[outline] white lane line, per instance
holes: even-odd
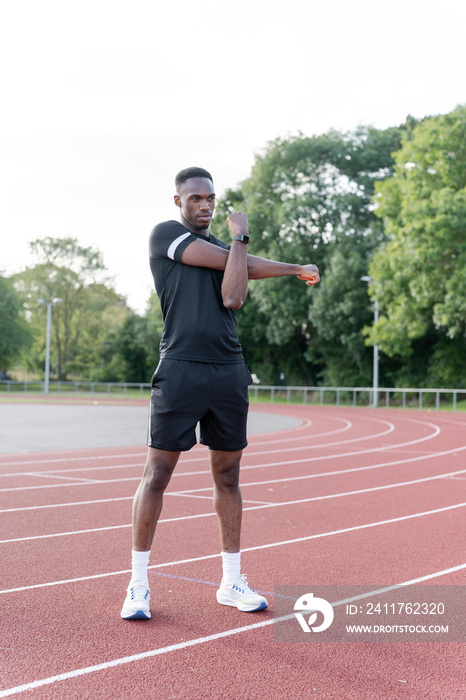
[[[418,484],[436,480],[464,479],[464,477],[456,477],[460,474],[464,474],[466,470],[460,470],[455,472],[445,473],[428,477],[390,484],[343,492],[333,493],[331,494],[305,498],[297,500],[282,502],[274,502],[266,505],[273,506],[289,505],[330,499],[379,491],[383,491],[394,488]],[[242,484],[241,487],[246,486],[266,485],[271,483],[284,482],[310,478],[309,475],[301,477],[291,477],[278,480],[258,482],[246,484]],[[171,492],[165,495],[185,496],[193,493],[191,492]],[[208,489],[202,489],[203,492]],[[203,498],[211,498],[210,497],[201,497]],[[211,491],[213,487],[209,487]]]
[[[80,483],[78,482],[91,483],[100,483],[102,481],[88,478],[83,478],[71,476],[58,475],[54,475],[51,477],[48,473],[32,472],[31,473],[21,474],[21,476],[25,476],[24,475],[37,478],[45,478],[52,479],[50,478],[65,480]]]
[[[352,438],[347,440],[316,445],[308,445],[280,450],[261,451],[255,452],[249,450],[245,452],[244,459],[253,458],[266,454],[273,454],[277,452],[286,452],[297,451],[305,449],[317,449],[325,447],[330,447],[382,437],[392,432],[395,428],[394,424],[381,419],[372,419],[373,422],[377,422],[389,426],[388,430],[362,437]],[[437,436],[441,431],[440,427],[427,421],[421,421],[409,418],[407,422],[413,422],[423,426],[426,425],[434,429],[434,433],[405,443],[395,443],[391,445],[375,448],[361,452],[351,453],[346,454],[362,454],[368,451],[373,451],[390,449],[390,450],[428,440]],[[141,467],[140,463],[130,463],[128,464],[118,465],[98,466],[68,469],[48,470],[42,470],[41,473],[51,474],[76,471],[82,472],[93,471],[113,470],[126,468]],[[181,460],[182,464],[205,461],[206,456],[186,458]],[[27,472],[23,473],[13,472],[11,473],[0,474],[0,477],[16,477],[25,474],[32,474],[35,472]],[[314,437],[307,435],[297,438],[290,438],[290,440],[294,440],[298,439],[302,440]],[[287,440],[277,440],[260,444],[269,444],[273,442],[283,443]],[[197,445],[193,449],[197,451],[201,450],[202,446]],[[59,462],[63,460],[50,460]],[[98,457],[95,459],[100,459],[103,457]],[[88,460],[92,458],[86,457]]]
[[[84,461],[92,461],[114,459],[120,459],[132,457],[146,458],[147,450],[142,452],[120,453],[101,455],[86,454],[82,456],[78,456],[41,459],[30,459],[19,461],[0,462],[0,468],[6,466],[14,466],[28,464],[41,464]],[[266,445],[279,442],[308,439],[312,439],[315,437],[320,437],[346,430],[352,426],[350,421],[350,425],[344,428],[320,434],[302,436],[263,441],[259,442],[255,441],[255,436],[251,436],[250,441],[250,447],[254,447],[258,445]],[[305,419],[301,416],[292,414],[292,417],[296,417],[305,422],[300,426],[279,431],[270,434],[275,435],[303,429],[311,424],[310,420]],[[444,423],[466,427],[466,423],[459,420],[453,420],[442,415],[437,418]],[[400,423],[407,422],[415,422],[424,426],[424,421],[407,418],[400,414]],[[382,422],[382,419],[377,419],[371,416],[366,416],[363,421],[374,422]],[[191,452],[205,451],[201,445],[195,445]],[[336,419],[343,420],[347,420],[341,417],[331,416],[325,416],[329,420]],[[186,462],[199,461],[203,458],[182,460]],[[267,434],[261,434],[256,437],[267,435]],[[137,465],[127,465],[130,466],[139,466]]]
[[[341,418],[338,419],[346,424],[341,428],[321,433],[314,433],[303,436],[295,436],[284,438],[274,439],[259,441],[253,440],[254,436],[248,437],[250,449],[258,446],[267,445],[278,443],[293,442],[297,440],[312,439],[320,438],[345,432],[353,427],[353,423],[351,421]],[[276,435],[280,433],[275,431],[269,435]],[[375,419],[371,422],[381,422]],[[301,427],[307,427],[306,425]]]
[[[280,449],[253,452],[248,450],[245,454],[245,458],[253,458],[264,455],[286,452],[288,453],[310,449],[317,449],[356,442],[361,442],[366,440],[380,438],[394,431],[395,426],[385,421],[378,421],[390,426],[388,429],[368,436],[354,438],[342,441],[316,445],[302,445]],[[115,465],[84,467],[75,467],[71,469],[66,469],[42,470],[39,472],[27,471],[29,472],[13,472],[0,474],[0,478],[4,477],[33,476],[37,474],[51,476],[56,474],[76,472],[82,473],[92,471],[100,471],[133,468],[141,468],[140,462],[120,465]],[[184,459],[182,463],[204,462],[206,459],[206,455],[196,458]],[[307,439],[311,436],[304,436],[299,439]],[[279,443],[284,442],[277,440]]]
[[[0,493],[13,492],[48,489],[65,487],[69,488],[77,486],[85,486],[86,484],[82,482],[81,483],[73,482],[71,483],[57,483],[31,486],[13,487],[0,489]],[[120,483],[132,481],[141,481],[141,475],[136,477],[130,477],[115,479],[110,479],[94,480],[92,483],[93,487],[98,484],[103,485],[113,483]],[[200,473],[207,474],[211,472],[206,471]]]
[[[212,501],[212,496],[201,496],[196,494],[186,493],[179,491],[177,492],[170,492],[169,494],[165,493],[164,496],[168,495],[181,497],[188,498],[203,499],[207,500]],[[243,498],[242,501],[244,503],[252,503],[264,505],[271,506],[275,505],[275,502],[266,501],[268,502],[248,499]],[[161,520],[158,522],[162,522]]]
[[[384,468],[384,467],[421,461],[466,450],[466,446],[459,448],[454,448],[445,452],[433,453],[426,455],[388,462],[380,463],[363,467],[357,467],[349,469],[339,470],[328,472],[321,472],[293,477],[285,477],[278,479],[274,479],[255,482],[241,482],[241,487],[265,485],[269,484],[298,481],[347,474],[376,469]],[[184,490],[184,493],[196,493],[211,490],[212,486],[195,489]],[[312,457],[309,461],[312,461]]]
[[[70,469],[65,468],[59,469],[42,470],[38,472],[31,471],[23,472],[13,472],[0,474],[0,477],[5,478],[28,476],[33,476],[37,474],[51,477],[56,475],[65,473],[68,474],[76,472],[80,473],[89,472],[99,472],[109,470],[115,471],[123,469],[136,468],[142,469],[144,465],[143,461],[134,463],[128,463],[116,465],[103,465],[88,467],[74,467]],[[199,459],[183,460],[183,463],[198,461],[205,461],[205,457]]]
[[[242,470],[284,465],[289,464],[294,464],[302,462],[313,461],[364,454],[385,450],[398,450],[399,448],[427,440],[437,436],[441,429],[430,423],[429,425],[439,430],[431,435],[408,442],[353,452],[312,457],[284,462],[276,462],[259,465],[245,465],[241,467]],[[41,486],[31,486],[13,487],[0,489],[0,493],[5,492],[51,488],[59,486],[65,486],[62,484],[49,484]],[[39,473],[40,476],[50,475],[64,472],[77,471],[81,473],[85,471],[101,471],[102,467],[89,467],[91,468],[67,470],[56,470]],[[135,477],[129,477],[122,479],[101,479],[87,480],[91,483],[97,484],[139,480],[140,476]],[[256,453],[248,456],[258,456],[272,453],[297,451],[308,448],[308,446],[296,448],[293,448]],[[210,470],[204,470],[195,472],[175,472],[173,476],[178,477],[188,475],[197,475],[210,474]],[[105,467],[105,469],[110,469],[136,467],[140,468],[141,464],[128,464],[115,467]],[[35,472],[28,472],[19,474],[6,474],[2,476],[36,476]],[[349,442],[359,441],[359,438],[355,439],[332,444],[345,444]],[[81,485],[80,480],[77,478],[73,480],[77,483],[66,485]],[[205,457],[190,460],[188,461],[205,461]],[[435,453],[426,456],[434,456],[441,453]],[[313,445],[309,449],[320,447]],[[333,446],[331,443],[323,446]],[[374,436],[378,437],[384,433]]]
[[[466,502],[440,508],[399,517],[336,530],[292,539],[254,546],[241,549],[242,553],[251,551],[255,551],[280,546],[300,543],[312,540],[381,526],[455,510],[466,506]],[[71,579],[31,585],[9,589],[0,590],[0,594],[12,593],[64,584],[103,578],[122,574],[131,573],[131,570],[120,570],[122,571],[110,572]],[[216,553],[176,561],[172,561],[149,566],[148,569],[156,569],[169,566],[173,566],[221,557],[221,553]],[[205,517],[205,513],[204,516],[192,516],[195,517]]]
[[[453,471],[420,479],[374,487],[366,489],[333,494],[306,499],[299,501],[292,501],[284,503],[270,503],[270,505],[284,505],[291,503],[305,502],[311,500],[320,500],[338,497],[342,495],[350,495],[420,483],[437,479],[445,479],[462,478],[455,476],[462,473],[466,470]],[[127,500],[133,500],[134,496],[128,496],[115,498],[90,500],[77,502],[21,507],[0,510],[0,514],[4,513],[19,512],[25,511],[78,506],[117,502]],[[349,470],[305,475],[298,477],[288,477],[276,480],[269,480],[258,482],[241,483],[241,488],[248,486],[266,485],[272,483],[289,482],[299,480],[305,480],[322,476],[337,475],[351,471],[357,471],[364,469],[379,468],[385,466],[400,463],[398,462],[392,462]],[[196,492],[203,491],[212,490],[212,485],[203,489],[179,491],[171,492],[173,491],[166,492],[164,496],[191,496],[196,497]],[[187,519],[194,516],[185,516],[180,519]],[[205,496],[205,498],[210,500],[212,496]],[[401,463],[414,460],[402,460]],[[158,522],[168,522],[163,519]],[[254,502],[250,500],[243,502]]]
[[[451,474],[443,474],[430,477],[425,477],[420,479],[357,490],[305,498],[282,502],[265,503],[255,501],[261,505],[257,505],[243,508],[243,512],[263,509],[289,506],[318,501],[328,500],[341,497],[357,495],[427,482],[446,478]],[[13,543],[52,538],[87,534],[119,529],[126,529],[132,526],[130,522],[126,524],[74,531],[61,532],[55,533],[0,540],[0,545]],[[215,516],[217,514],[213,511],[191,515],[173,517],[159,520],[159,524],[164,523],[175,522]],[[179,492],[170,492],[164,496],[186,497],[190,497],[203,499],[211,501],[212,496],[198,496],[194,494]],[[452,472],[451,475],[464,473],[466,470],[462,470],[458,472]],[[246,502],[255,502],[253,501],[243,501]]]
[[[275,462],[256,465],[241,465],[241,471],[309,462],[322,461],[329,459],[336,459],[373,453],[374,452],[386,451],[418,443],[436,437],[440,431],[438,428],[438,431],[426,437],[421,438],[403,443],[399,443],[389,446],[376,447],[352,452],[332,454],[293,460],[289,460],[282,462]],[[433,452],[429,454],[396,462],[383,463],[379,465],[337,471],[329,474],[348,473],[361,470],[365,470],[387,465],[419,460],[449,454],[466,449],[466,445],[442,452]],[[13,487],[0,489],[0,493],[7,492],[63,487],[65,484],[48,484],[40,486],[33,486]],[[96,480],[94,484],[100,484],[119,483],[129,481],[140,481],[140,476],[115,479],[108,479]],[[174,472],[173,477],[200,475],[206,475],[211,473],[209,469],[195,472]],[[66,484],[69,487],[82,485],[83,484]]]
[[[0,698],[8,697],[14,695],[58,682],[76,678],[81,676],[154,657],[182,650],[235,635],[266,627],[286,621],[294,617],[294,613],[276,618],[270,618],[264,621],[226,630],[220,632],[135,654],[115,659],[90,666],[80,668],[6,689],[0,691]],[[409,586],[456,572],[466,568],[466,564],[462,564],[447,569],[389,586],[367,592],[344,600],[331,603],[332,607],[335,607],[368,597],[373,597],[390,591]]]
[[[145,459],[147,455],[147,447],[143,451],[139,451],[124,453],[118,452],[102,455],[93,455],[91,450],[82,449],[87,453],[79,456],[66,456],[70,452],[65,450],[63,455],[59,457],[26,459],[22,460],[1,461],[0,456],[0,468],[7,466],[17,466],[21,465],[68,462],[89,461],[116,459],[121,459],[131,457],[139,457]],[[251,446],[266,444],[270,442],[279,442],[283,439],[257,441],[255,438],[279,435],[283,433],[288,433],[300,431],[311,426],[312,421],[301,416],[294,415],[290,416],[301,421],[300,425],[275,431],[272,433],[259,433],[248,437]],[[316,434],[311,437],[316,437],[329,435],[347,430],[352,426],[351,422],[339,417],[333,417],[329,420],[338,420],[346,423],[345,427],[336,430],[320,434]],[[203,446],[197,444],[192,448],[191,452],[195,451],[206,450]],[[293,436],[288,440],[297,440],[306,439],[308,436],[298,437]],[[95,448],[99,451],[106,448]],[[287,413],[283,417],[289,417]],[[107,449],[119,449],[113,447]],[[137,446],[133,447],[137,450]]]
[[[131,527],[131,523],[127,524],[102,527],[100,528],[71,531],[41,535],[37,535],[28,537],[0,540],[0,544],[4,544],[22,542],[33,540],[40,540],[52,538],[63,537],[102,532],[119,529],[126,529]],[[189,516],[193,518],[197,516]]]
[[[119,459],[131,457],[140,457],[145,459],[147,455],[147,447],[143,451],[139,451],[124,453],[119,453],[100,455],[93,455],[86,450],[87,454],[80,456],[66,456],[67,450],[61,457],[45,458],[4,461],[0,461],[0,468],[7,466],[16,466],[28,464],[36,464],[68,462],[105,460],[112,459]],[[259,433],[248,438],[251,446],[270,443],[266,440],[259,442],[255,442],[255,437],[263,437],[269,435],[278,435],[302,430],[311,426],[311,420],[302,417],[293,415],[292,417],[299,419],[302,423],[300,425],[275,431],[272,433]],[[328,435],[348,429],[352,424],[344,418],[333,418],[335,419],[349,423],[348,427],[325,433],[321,435]],[[191,449],[195,452],[205,448],[198,444]],[[289,440],[306,439],[307,435],[303,437],[291,437]],[[289,417],[287,413],[283,416]],[[95,448],[99,450],[106,448]],[[270,442],[275,442],[275,440],[271,440]],[[318,437],[319,433],[314,436]],[[279,438],[278,442],[282,441]]]
[[[259,501],[257,500],[243,499],[243,503],[253,503],[268,506],[272,506],[277,505],[275,504],[277,503],[268,501],[269,502]]]
[[[136,452],[119,454],[119,453],[104,455],[98,455],[88,454],[81,456],[76,456],[70,457],[64,456],[51,458],[33,459],[29,459],[18,461],[14,461],[0,462],[0,467],[9,466],[15,466],[35,464],[41,464],[84,461],[94,461],[112,459],[120,459],[134,457],[146,458],[147,454],[147,450],[143,452]]]
[[[38,510],[55,508],[74,507],[84,505],[91,505],[95,504],[116,502],[120,501],[133,500],[134,495],[131,496],[119,497],[104,499],[99,499],[75,502],[54,504],[47,504],[31,506],[18,507],[0,510],[0,514],[7,513]]]
[[[356,442],[362,442],[368,440],[380,438],[391,433],[395,430],[395,426],[387,421],[379,421],[389,425],[388,429],[380,432],[365,436],[357,437],[339,441],[335,441],[327,443],[323,443],[306,445],[302,445],[298,447],[289,447],[282,449],[276,449],[264,451],[249,453],[246,454],[247,457],[253,457],[276,453],[302,451],[302,450],[307,449],[315,450],[328,447],[332,447],[341,445],[345,445]]]

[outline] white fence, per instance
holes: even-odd
[[[257,401],[264,391],[270,396],[270,402],[273,403],[276,397],[289,403],[318,403],[322,405],[327,403],[335,405],[349,404],[355,406],[362,405],[379,406],[400,406],[404,408],[413,406],[419,408],[435,406],[438,411],[441,405],[449,404],[453,412],[457,410],[458,397],[466,401],[466,389],[420,388],[378,388],[376,393],[372,387],[298,387],[290,386],[286,387],[253,385],[250,389],[251,399]],[[430,401],[425,397],[433,397]]]
[[[256,384],[250,386],[250,399],[256,402],[260,401],[311,404],[322,404],[364,406],[393,406],[423,408],[434,408],[439,411],[440,405],[456,412],[458,401],[466,400],[466,389],[420,388],[379,388],[376,393],[372,387],[315,387],[277,386]],[[127,383],[105,382],[64,381],[49,383],[49,395],[89,394],[94,396],[115,395],[142,397],[150,390],[150,383]],[[45,385],[40,381],[26,381],[0,380],[0,393],[43,393]]]

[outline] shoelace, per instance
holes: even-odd
[[[149,593],[149,589],[146,588],[142,586],[139,586],[135,587],[131,587],[130,591],[132,600],[146,600],[147,597]],[[144,588],[145,592],[144,591],[144,595],[141,590],[140,589]]]
[[[244,590],[240,588],[240,586],[236,584],[233,584],[233,588],[240,591],[244,593],[248,591],[253,593],[255,592],[249,585],[247,581],[247,577],[245,574],[241,574],[240,578],[241,580],[244,584]]]

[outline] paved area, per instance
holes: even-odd
[[[148,406],[124,406],[33,404],[0,403],[0,453],[22,453],[44,451],[114,447],[145,445]],[[298,425],[301,421],[290,416],[273,415],[251,411],[249,415],[248,431],[250,435],[269,432]]]

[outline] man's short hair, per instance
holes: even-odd
[[[213,184],[213,179],[211,174],[206,170],[202,168],[198,167],[190,167],[182,170],[176,175],[175,180],[175,187],[178,194],[183,184],[188,180],[194,178],[208,178]]]

